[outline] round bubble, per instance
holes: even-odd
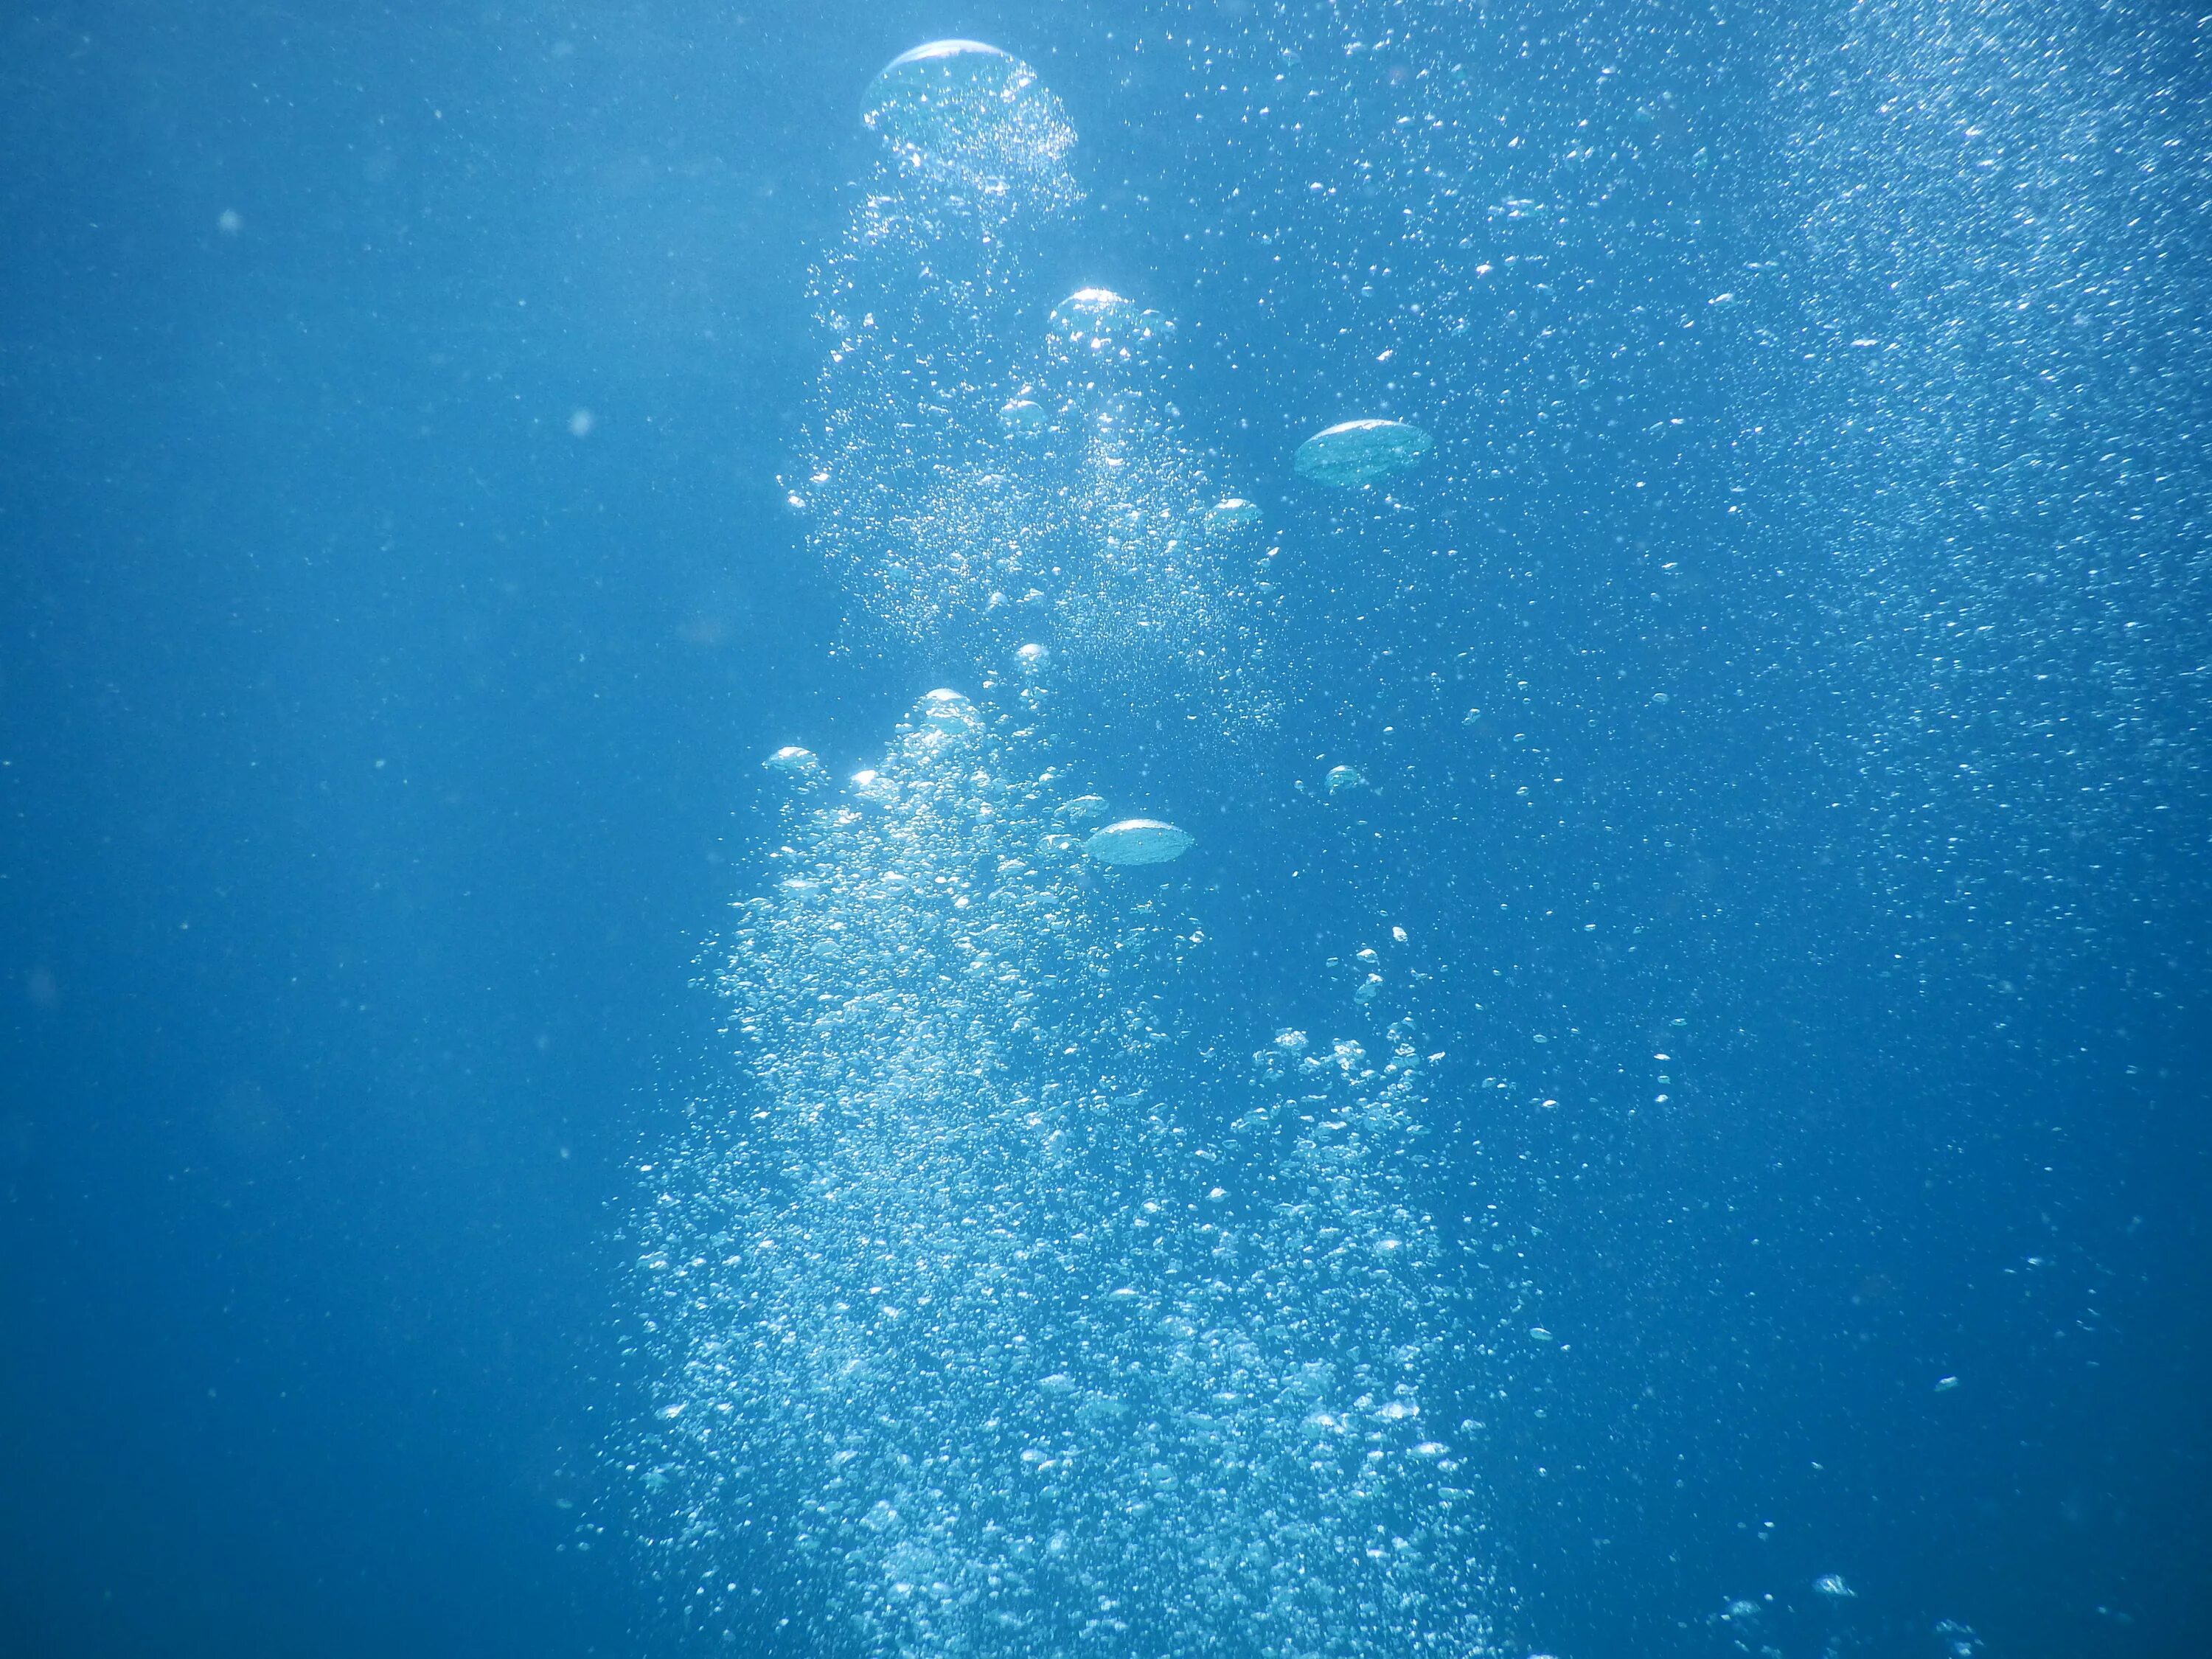
[[[787,745],[778,750],[762,763],[763,769],[793,781],[809,785],[826,781],[826,770],[817,757],[811,750],[796,745]]]
[[[1242,533],[1257,530],[1264,523],[1264,513],[1256,503],[1242,498],[1231,497],[1222,500],[1208,510],[1205,521],[1212,530],[1233,533]]]
[[[1037,81],[1029,66],[999,48],[975,40],[948,39],[924,44],[900,55],[878,73],[864,94],[860,112],[864,125],[896,142],[921,146],[951,128],[975,122],[994,100],[1010,102]]]
[[[1010,159],[1041,165],[1059,160],[1073,144],[1073,136],[1054,100],[1027,64],[995,46],[969,40],[943,40],[920,46],[897,57],[878,74],[864,95],[860,112],[864,125],[906,151],[923,155],[962,154],[981,145],[1007,147]]]
[[[1002,427],[1010,434],[1018,436],[1027,436],[1042,433],[1049,422],[1049,413],[1042,405],[1030,398],[1016,398],[1003,404],[1000,412]]]
[[[1053,309],[1048,324],[1050,342],[1058,351],[1079,360],[1085,356],[1135,357],[1166,338],[1174,331],[1174,322],[1158,311],[1142,308],[1112,290],[1085,287],[1069,296]]]
[[[976,730],[981,723],[970,700],[957,691],[941,689],[927,692],[918,703],[914,713],[931,729],[950,734],[964,734]]]
[[[1433,440],[1425,431],[1407,422],[1381,419],[1359,419],[1337,423],[1307,439],[1296,452],[1293,466],[1299,475],[1321,483],[1339,487],[1362,485],[1413,466],[1433,448]]]
[[[1194,836],[1164,821],[1133,817],[1113,823],[1093,833],[1084,844],[1084,851],[1102,863],[1127,866],[1154,865],[1177,859],[1194,845]]]
[[[1328,793],[1333,795],[1364,787],[1367,781],[1358,769],[1348,765],[1340,765],[1331,769],[1326,775],[1325,782]]]
[[[854,774],[851,781],[854,793],[860,799],[872,804],[888,806],[897,800],[899,790],[897,779],[887,777],[872,768]]]

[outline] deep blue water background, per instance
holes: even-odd
[[[1180,62],[1116,6],[177,7],[27,3],[0,28],[0,1655],[616,1655],[673,1650],[618,1539],[574,1547],[606,1486],[599,1450],[633,1410],[621,1229],[640,1160],[721,1061],[690,963],[757,851],[755,759],[789,740],[857,765],[945,665],[833,649],[843,605],[781,501],[817,356],[802,291],[867,155],[854,100],[878,65],[920,39],[975,33],[1030,56],[1072,108],[1092,204],[1051,257],[1053,291],[1100,279],[1179,311],[1197,344],[1183,402],[1243,488],[1289,503],[1288,440],[1330,417],[1329,300],[1236,252],[1190,252],[1220,183],[1186,191]],[[1494,603],[1377,568],[1498,533],[1463,498],[1437,498],[1417,528],[1280,510],[1298,702],[1275,752],[1159,787],[1209,833],[1200,908],[1228,948],[1205,1011],[1240,1041],[1319,994],[1273,963],[1349,950],[1382,913],[1419,919],[1442,970],[1433,1020],[1466,1064],[1460,1135],[1562,1338],[1517,1364],[1495,1419],[1493,1495],[1514,1645],[1577,1658],[1731,1652],[1726,1598],[1773,1594],[1778,1648],[1932,1653],[1936,1619],[1972,1624],[1994,1656],[2212,1652],[2208,1069],[2202,786],[2126,823],[2116,872],[2056,824],[2047,906],[2021,872],[1965,921],[1871,817],[1838,828],[1808,739],[1846,658],[1742,684],[1732,663],[1814,661],[1808,584],[1789,568],[1696,562],[1646,603],[1644,568],[1709,542],[1717,509],[1692,488],[1631,507],[1613,486],[1650,459],[1593,412],[1553,459],[1530,458]],[[1463,702],[1596,650],[1607,672],[1553,672],[1510,717],[1583,786],[1548,837],[1517,832],[1474,780],[1516,781],[1513,757],[1426,738],[1390,662],[1449,636],[1489,665]],[[1373,806],[1388,851],[1348,854],[1283,789],[1323,727],[1401,783]],[[1680,720],[1607,697],[1611,665],[1665,658]],[[1653,356],[1620,385],[1695,410],[1708,382]],[[1561,1106],[1490,1113],[1475,1085],[1509,1072]],[[1533,1024],[1560,1034],[1541,1068],[1508,1042]],[[2174,539],[2202,547],[2203,502],[2179,501]],[[1101,763],[1146,764],[1143,733]]]

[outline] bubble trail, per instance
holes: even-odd
[[[744,904],[722,975],[764,1102],[746,1136],[702,1116],[650,1214],[641,1261],[665,1380],[653,1468],[676,1475],[702,1587],[724,1582],[714,1540],[758,1520],[821,1568],[834,1622],[864,1652],[903,1655],[1218,1651],[1269,1656],[1480,1650],[1479,1516],[1433,1374],[1452,1342],[1434,1227],[1407,1198],[1423,1068],[1401,1023],[1377,1057],[1351,1039],[1316,1050],[1290,1033],[1260,1052],[1250,1081],[1206,1074],[1164,1015],[1195,931],[1158,869],[1094,879],[1059,810],[1071,799],[1043,727],[1048,693],[1032,679],[997,708],[940,691],[920,703],[882,763],[820,805],[793,796],[773,893]],[[1212,1146],[1183,1123],[1177,1095],[1246,1092],[1231,1143]]]
[[[862,103],[887,149],[848,238],[817,275],[816,301],[833,343],[816,398],[816,463],[799,498],[864,614],[908,641],[972,656],[977,696],[934,690],[915,705],[879,763],[834,791],[817,756],[793,745],[764,763],[784,801],[769,890],[741,904],[714,973],[752,1074],[742,1105],[696,1109],[639,1224],[643,1349],[657,1382],[651,1426],[624,1457],[646,1472],[644,1531],[688,1621],[735,1641],[754,1588],[731,1565],[739,1533],[808,1570],[831,1650],[880,1656],[1226,1654],[1285,1659],[1491,1651],[1480,1498],[1452,1431],[1447,1370],[1467,1358],[1434,1225],[1416,1203],[1425,1074],[1407,1020],[1385,1025],[1377,975],[1359,1000],[1364,1039],[1279,1036],[1244,1069],[1212,1058],[1237,1045],[1182,1026],[1183,971],[1206,936],[1187,910],[1189,834],[1078,781],[1054,687],[1079,678],[1086,709],[1150,710],[1200,697],[1228,731],[1268,717],[1265,631],[1230,566],[1264,515],[1208,480],[1165,393],[1173,322],[1119,294],[1080,289],[1042,321],[1023,310],[1027,222],[1073,200],[1065,116],[1025,64],[976,42],[939,42],[894,62]]]
[[[1162,313],[1102,288],[1081,288],[1048,311],[1036,288],[1036,233],[1079,198],[1064,160],[1075,137],[1056,101],[1026,66],[994,48],[954,40],[918,49],[885,70],[862,108],[886,147],[846,234],[814,272],[812,300],[829,349],[811,412],[812,461],[791,495],[813,519],[812,539],[852,595],[860,621],[895,644],[965,654],[981,673],[1020,641],[1042,637],[1085,667],[1114,709],[1153,713],[1170,702],[1202,711],[1208,729],[1236,736],[1271,720],[1261,593],[1237,532],[1259,516],[1224,519],[1212,510],[1222,496],[1170,398],[1176,325]]]

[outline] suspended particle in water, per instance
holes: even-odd
[[[1209,529],[1231,534],[1247,533],[1259,529],[1264,522],[1264,513],[1256,503],[1243,498],[1231,497],[1219,501],[1208,510],[1205,520]]]
[[[1433,448],[1433,440],[1426,432],[1411,423],[1385,419],[1359,419],[1337,423],[1307,439],[1294,453],[1294,471],[1314,482],[1336,487],[1360,486],[1413,466]]]
[[[905,153],[938,159],[975,159],[1039,168],[1059,161],[1073,144],[1074,136],[1055,100],[1028,64],[996,47],[971,40],[943,40],[920,46],[897,57],[877,76],[862,99],[862,123]]]
[[[1091,857],[1106,864],[1127,866],[1155,865],[1177,859],[1194,845],[1194,836],[1164,821],[1133,817],[1110,824],[1093,833],[1084,844],[1084,849]]]

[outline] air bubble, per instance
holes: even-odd
[[[1208,527],[1215,531],[1232,534],[1242,534],[1257,531],[1264,525],[1265,513],[1255,502],[1240,497],[1230,497],[1218,501],[1207,511],[1206,519]]]
[[[1057,164],[1073,145],[1074,135],[1057,102],[1029,65],[994,46],[968,40],[942,40],[914,48],[892,61],[877,76],[862,100],[861,119],[867,127],[916,159],[1034,169]]]
[[[1414,466],[1433,448],[1433,439],[1420,428],[1399,421],[1371,418],[1347,421],[1330,427],[1306,440],[1295,453],[1294,469],[1300,476],[1332,487],[1351,487],[1366,484]]]
[[[1049,413],[1042,405],[1030,398],[1018,398],[1009,400],[1002,405],[1000,413],[1001,425],[1007,433],[1017,437],[1032,437],[1043,434],[1049,423]]]
[[[827,770],[813,751],[796,745],[788,745],[776,750],[762,763],[763,769],[795,782],[810,787],[827,781]]]
[[[1133,818],[1115,823],[1093,833],[1084,844],[1085,852],[1102,863],[1126,866],[1139,866],[1159,864],[1176,860],[1195,844],[1195,838],[1176,826],[1160,820]]]

